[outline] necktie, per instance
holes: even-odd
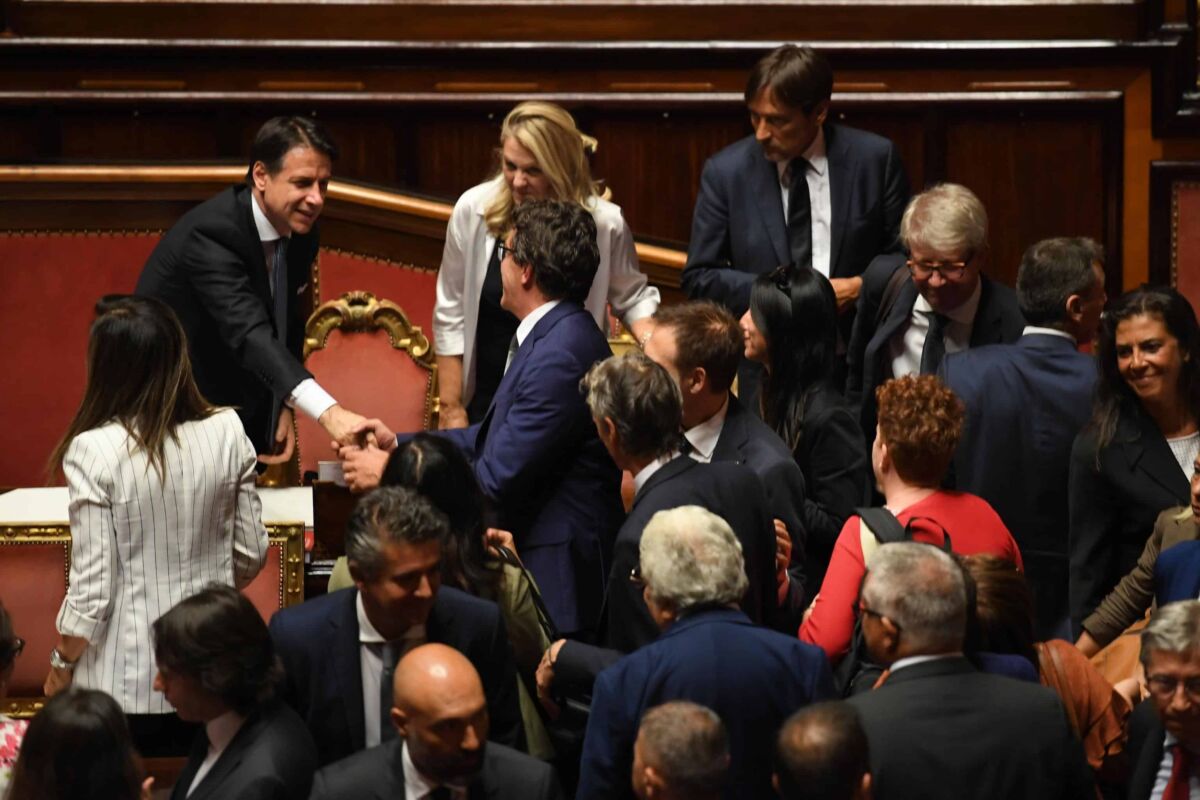
[[[929,312],[929,327],[922,350],[920,366],[920,375],[936,375],[945,352],[945,343],[944,338],[945,328],[949,320],[946,316],[933,312]]]
[[[506,373],[511,365],[519,348],[519,342],[516,334],[514,334],[511,339],[505,364],[504,372]]]
[[[788,169],[789,185],[787,225],[790,255],[794,264],[806,266],[811,266],[812,252],[812,240],[811,203],[806,175],[810,165],[803,157],[797,157],[790,162]]]
[[[393,676],[395,667],[399,654],[399,647],[391,642],[384,642],[381,649],[382,670],[380,680],[380,743],[388,741],[395,736],[396,732],[391,722],[390,713],[393,703]]]
[[[1186,749],[1177,744],[1173,747],[1174,755],[1172,770],[1166,787],[1162,796],[1162,800],[1189,800],[1190,794],[1191,758]]]
[[[281,237],[275,245],[272,271],[274,288],[274,314],[276,325],[277,338],[282,342],[287,343],[287,307],[288,303],[286,254],[287,238]]]

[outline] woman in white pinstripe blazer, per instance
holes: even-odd
[[[81,407],[50,462],[61,465],[69,489],[72,542],[69,587],[56,621],[60,637],[44,689],[49,696],[73,683],[110,693],[130,718],[131,729],[141,752],[169,750],[177,734],[187,744],[191,732],[175,730],[171,706],[152,686],[156,671],[149,625],[174,605],[212,582],[244,587],[265,563],[268,543],[255,484],[255,452],[234,410],[210,407],[193,381],[183,330],[169,306],[151,298],[123,297],[99,302],[88,350],[88,381]]]

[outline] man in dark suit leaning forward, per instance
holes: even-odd
[[[286,463],[294,447],[293,406],[319,421],[333,440],[350,441],[350,430],[363,418],[344,409],[316,383],[301,361],[305,322],[311,309],[310,270],[320,244],[316,222],[322,210],[336,148],[325,129],[305,117],[275,117],[262,126],[255,137],[245,184],[231,187],[185,214],[165,235],[148,258],[136,287],[136,294],[160,299],[172,307],[184,328],[197,385],[210,403],[235,407],[263,463]]]
[[[442,643],[462,652],[484,678],[493,740],[517,747],[523,739],[518,705],[515,668],[505,626],[497,605],[440,584],[442,542],[449,534],[446,518],[421,496],[406,487],[383,487],[360,499],[347,525],[346,550],[355,585],[277,612],[270,621],[270,631],[286,670],[286,699],[305,720],[317,745],[320,764],[327,764],[396,735],[388,720],[392,703],[391,677],[399,656],[427,642]]]
[[[399,800],[407,797],[416,800],[561,800],[563,795],[552,766],[503,745],[488,742],[488,710],[479,675],[470,662],[459,653],[442,645],[426,644],[408,653],[397,665],[393,681],[388,685],[394,701],[386,723],[399,733],[386,742],[323,768],[314,779],[311,800]]]
[[[1036,243],[1025,252],[1017,277],[1017,297],[1027,324],[1016,343],[990,345],[947,355],[941,365],[941,379],[963,400],[968,414],[953,463],[954,488],[981,496],[996,510],[1020,546],[1026,574],[1033,590],[1037,615],[1036,639],[1068,638],[1068,478],[1073,441],[1088,419],[1097,372],[1094,358],[1077,348],[1094,337],[1106,299],[1102,249],[1093,240],[1082,238],[1054,238]]]
[[[502,305],[520,320],[513,343],[512,358],[483,421],[468,428],[437,432],[455,442],[471,458],[480,487],[499,509],[499,526],[512,532],[523,561],[535,577],[556,627],[566,634],[593,635],[599,621],[615,532],[621,522],[620,474],[600,442],[579,389],[579,381],[593,364],[612,354],[605,337],[583,306],[599,263],[595,223],[590,213],[575,203],[544,201],[521,204],[513,213],[513,229],[499,247],[501,254]],[[342,448],[346,479],[353,489],[377,485],[396,438],[380,421],[369,422],[380,447]]]

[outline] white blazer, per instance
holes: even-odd
[[[172,707],[151,687],[156,671],[150,624],[174,605],[212,582],[244,587],[257,575],[266,560],[268,541],[255,484],[255,452],[234,410],[226,408],[204,419],[177,426],[177,442],[168,437],[164,451],[164,481],[122,425],[114,422],[82,433],[72,440],[62,462],[70,497],[71,559],[68,590],[56,620],[59,633],[85,638],[89,643],[75,670],[74,684],[111,693],[126,713],[171,713]]]
[[[475,381],[473,360],[480,296],[495,238],[488,231],[484,218],[486,208],[504,182],[501,175],[464,193],[456,203],[448,225],[443,255],[437,282],[437,298],[432,321],[436,355],[463,355],[463,404],[468,403],[473,395]],[[613,314],[627,324],[652,315],[660,303],[660,294],[640,271],[633,238],[618,206],[598,197],[592,197],[589,202],[596,223],[600,263],[585,305],[602,330],[607,331],[607,304],[612,304]]]

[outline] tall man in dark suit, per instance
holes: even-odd
[[[314,742],[297,713],[273,697],[281,672],[266,625],[251,602],[232,587],[215,584],[182,601],[152,624],[157,673],[155,684],[183,720],[205,724],[171,793],[172,800],[286,800],[307,797],[317,763]]]
[[[874,440],[876,425],[875,389],[889,379],[912,374],[937,374],[943,355],[984,345],[1015,341],[1022,333],[1025,322],[1013,291],[981,274],[987,262],[988,220],[983,204],[968,188],[955,184],[940,184],[912,198],[902,217],[900,238],[909,255],[881,255],[867,269],[847,353],[847,399],[857,409],[868,447]]]
[[[350,430],[363,418],[344,409],[315,382],[300,360],[309,305],[310,268],[320,244],[316,221],[322,210],[336,148],[323,127],[304,117],[275,117],[264,124],[255,137],[245,184],[230,188],[185,214],[165,235],[146,262],[135,293],[161,299],[174,309],[186,332],[194,374],[200,390],[211,403],[235,407],[263,463],[282,463],[290,459],[294,441],[292,407],[318,420],[334,440],[350,441]]]
[[[1131,717],[1127,749],[1131,770],[1128,792],[1129,800],[1183,800],[1197,795],[1200,778],[1200,603],[1195,598],[1162,606],[1156,610],[1141,635],[1141,658],[1151,702],[1143,702]]]
[[[735,605],[747,587],[741,551],[732,530],[720,517],[694,505],[657,513],[647,525],[640,542],[640,578],[645,581],[644,597],[651,614],[663,632],[659,638],[599,674],[587,727],[577,798],[581,800],[628,798],[634,745],[640,719],[647,709],[671,700],[688,700],[710,708],[720,716],[730,734],[730,779],[723,788],[723,798],[762,798],[771,796],[771,748],[777,727],[796,709],[834,694],[829,665],[821,651],[790,636],[754,626]]]
[[[784,45],[764,56],[751,71],[744,94],[754,133],[717,153],[705,164],[695,208],[687,262],[681,281],[689,297],[716,299],[739,317],[747,310],[753,277],[788,262],[809,265],[831,279],[842,315],[841,340],[848,338],[854,302],[862,285],[861,274],[875,256],[897,249],[898,222],[909,195],[908,180],[893,143],[874,134],[827,122],[834,77],[829,61],[810,48]],[[748,396],[745,378],[758,373],[742,370],[743,396]]]
[[[1068,480],[1072,443],[1088,419],[1097,372],[1094,358],[1079,351],[1078,345],[1093,340],[1106,299],[1102,250],[1093,240],[1081,238],[1058,238],[1041,241],[1026,250],[1017,277],[1017,297],[1027,325],[1016,343],[991,345],[946,355],[939,375],[963,401],[968,415],[953,463],[954,487],[983,497],[996,510],[1020,546],[1026,574],[1035,595],[1037,639],[1068,638]]]
[[[889,800],[991,799],[1064,800],[1094,796],[1092,776],[1081,745],[1070,728],[1059,697],[1047,688],[977,671],[963,655],[967,598],[962,568],[939,547],[909,542],[883,545],[870,559],[860,601],[862,631],[871,660],[889,668],[882,686],[848,700],[859,712],[869,743],[873,793]]]
[[[549,647],[538,676],[542,695],[552,677],[558,691],[587,692],[600,669],[659,637],[659,627],[644,601],[641,587],[631,582],[639,563],[639,544],[646,524],[657,512],[687,505],[702,507],[721,517],[732,529],[742,548],[748,585],[738,604],[754,622],[769,624],[777,621],[777,573],[787,568],[777,555],[775,535],[759,480],[747,467],[723,461],[704,465],[679,453],[681,407],[679,390],[666,371],[640,352],[633,352],[596,364],[582,381],[599,435],[619,468],[632,473],[636,492],[631,510],[616,538],[606,597],[600,649],[583,643],[559,640]]]
[[[519,319],[511,360],[483,422],[468,428],[442,431],[471,458],[481,488],[500,510],[500,526],[512,531],[523,560],[536,579],[555,625],[565,633],[593,634],[599,622],[614,535],[621,522],[620,474],[600,442],[579,389],[580,379],[594,363],[612,355],[607,340],[583,306],[599,263],[595,223],[590,213],[574,203],[545,201],[523,204],[513,212],[513,230],[501,249],[502,305]],[[370,423],[380,447],[342,448],[345,475],[352,488],[376,486],[396,437],[376,419]]]
[[[807,557],[808,531],[805,522],[811,506],[803,474],[784,442],[754,414],[749,411],[730,391],[743,353],[743,336],[736,317],[714,302],[700,301],[659,307],[653,318],[654,328],[643,349],[648,357],[666,369],[679,387],[682,397],[682,422],[688,456],[701,463],[728,462],[745,465],[757,474],[766,492],[769,514],[785,528],[791,551],[786,586],[779,597],[781,606],[801,612],[806,604],[805,587],[820,587],[820,576],[814,580]],[[793,620],[792,630],[800,624],[798,618]]]
[[[391,706],[391,677],[399,656],[427,642],[446,644],[464,654],[484,678],[493,740],[517,747],[523,739],[518,705],[515,668],[505,626],[497,605],[440,585],[441,541],[449,535],[447,519],[421,496],[406,487],[383,487],[360,499],[347,525],[346,550],[354,586],[275,613],[269,627],[286,671],[286,699],[304,719],[316,743],[320,764],[326,764],[385,741],[396,733],[388,722]]]
[[[387,723],[399,733],[386,742],[323,768],[315,776],[311,800],[372,800],[458,798],[474,800],[560,800],[564,795],[550,765],[500,744],[488,742],[488,708],[479,675],[471,663],[454,649],[429,643],[409,652],[398,664],[388,690],[394,699]]]

